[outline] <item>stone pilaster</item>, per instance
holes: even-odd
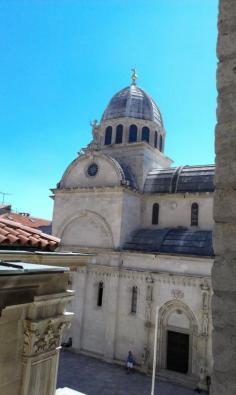
[[[152,277],[153,276],[147,276],[146,279],[146,299],[145,314],[145,318],[146,336],[144,349],[143,356],[143,367],[146,372],[150,369],[152,360],[150,360],[151,356],[151,352],[154,345],[150,344],[150,339],[151,331],[153,328],[152,319],[153,311],[153,287],[154,281]]]
[[[52,395],[55,393],[57,376],[58,361],[62,332],[65,327],[70,325],[71,317],[70,313],[52,318],[42,320],[32,321],[27,319],[23,321],[24,329],[24,344],[22,361],[23,363],[23,375],[21,395],[38,395],[43,394]]]
[[[213,351],[214,367],[211,390],[211,395],[236,395],[236,389],[236,273],[236,157],[236,0],[220,0],[219,4],[218,35],[218,44],[217,49],[219,62],[217,71],[218,104],[215,149],[216,147],[216,175],[215,179],[216,189],[214,203],[214,217],[215,221],[214,236],[214,248],[216,257],[213,269],[213,289],[214,293],[212,302],[213,322]]]

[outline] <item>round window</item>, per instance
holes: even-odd
[[[96,176],[96,175],[98,171],[98,165],[95,163],[91,163],[93,164],[90,164],[87,170],[87,173],[88,175],[93,177]]]

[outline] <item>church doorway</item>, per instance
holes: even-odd
[[[189,363],[189,334],[167,330],[167,354],[166,359],[167,363],[166,366],[168,370],[176,371],[182,373],[188,373]]]

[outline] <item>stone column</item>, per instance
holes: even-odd
[[[71,320],[71,316],[67,314],[53,318],[34,321],[28,320],[24,320],[24,346],[22,363],[23,361],[23,375],[21,395],[54,395],[56,388],[57,373],[59,353],[63,328],[69,325]]]
[[[211,395],[236,395],[236,389],[236,0],[219,0],[218,37],[218,57],[219,61],[217,71],[218,104],[217,113],[216,138],[215,146],[216,150],[216,175],[215,179],[216,189],[214,201],[214,217],[215,221],[214,234],[214,249],[216,256],[212,273],[214,294],[212,303],[213,321],[213,351],[214,367],[211,390]]]

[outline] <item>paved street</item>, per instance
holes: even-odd
[[[124,368],[103,362],[93,358],[82,355],[76,354],[66,351],[62,351],[61,354],[60,359],[57,388],[69,387],[70,388],[81,392],[87,395],[150,395],[151,387],[151,378],[136,372],[137,373],[127,375]],[[162,382],[156,383],[156,390],[155,395],[193,395],[197,393],[179,386]]]

